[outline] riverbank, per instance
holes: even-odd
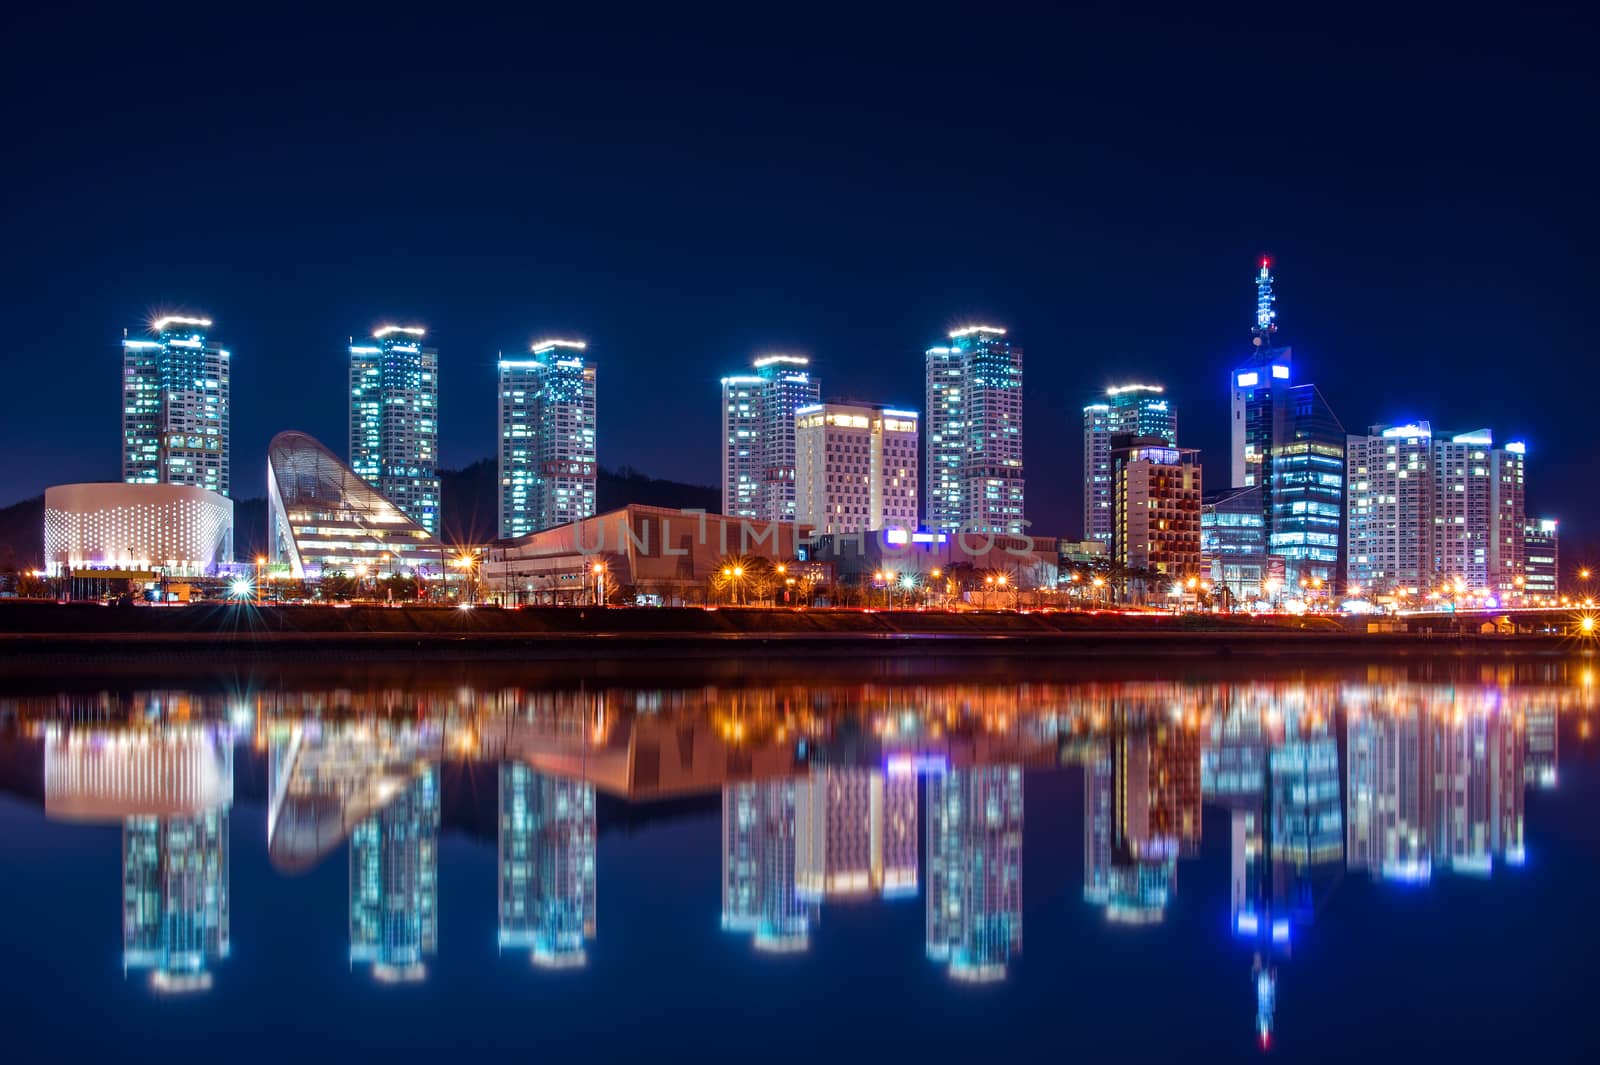
[[[11,603],[0,606],[0,670],[52,661],[67,663],[146,659],[192,661],[195,657],[393,660],[424,658],[558,661],[576,659],[728,659],[766,657],[947,659],[986,656],[1069,659],[1176,657],[1189,659],[1386,657],[1413,655],[1556,656],[1592,653],[1592,642],[1553,635],[1370,633],[1334,618],[1094,613],[1052,613],[660,608],[472,609],[211,604],[178,608],[106,607],[85,604]]]

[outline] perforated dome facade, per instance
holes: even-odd
[[[233,501],[198,485],[105,483],[64,484],[46,489],[44,535],[46,568],[53,573],[99,569],[159,570],[176,577],[215,574],[219,562],[233,561]]]

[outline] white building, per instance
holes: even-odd
[[[722,514],[765,521],[795,521],[795,415],[800,408],[814,404],[820,399],[820,381],[811,375],[807,356],[775,354],[754,359],[753,373],[728,376],[722,379]]]
[[[533,344],[530,358],[499,360],[499,537],[512,538],[592,517],[596,510],[597,443],[596,434],[596,373],[585,357],[586,344],[582,341],[550,339]]]
[[[1398,426],[1374,426],[1369,436],[1350,436],[1347,449],[1348,517],[1347,582],[1370,594],[1422,596],[1443,592],[1502,602],[1523,594],[1525,518],[1525,445],[1516,441],[1497,448],[1487,428],[1448,436],[1436,435],[1427,421]]]
[[[915,531],[917,520],[918,414],[914,412],[874,405],[829,403],[800,408],[796,420],[796,520],[822,534],[854,532],[893,528]]]
[[[54,575],[87,569],[161,571],[169,576],[198,576],[216,573],[218,563],[233,561],[233,502],[219,493],[191,485],[161,484],[128,484],[113,482],[60,485],[48,488],[45,495],[44,540],[46,569]]]
[[[412,326],[387,325],[375,330],[370,341],[350,342],[349,468],[431,534],[439,531],[440,485],[438,475],[438,351],[421,343],[426,330]]]
[[[928,418],[927,457],[929,489],[925,510],[926,524],[934,530],[948,532],[960,529],[1016,534],[1024,531],[1024,475],[1022,441],[1022,348],[1011,345],[1001,328],[981,324],[951,332],[949,346],[929,348],[925,363]]]
[[[168,484],[197,486],[227,496],[230,491],[230,352],[209,342],[205,333],[213,323],[207,318],[172,315],[159,318],[148,327],[153,339],[123,337],[122,344],[123,440],[123,482],[131,484]]]

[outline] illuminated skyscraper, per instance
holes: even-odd
[[[500,421],[499,480],[499,537],[512,538],[592,517],[596,510],[596,369],[585,361],[585,342],[553,339],[532,344],[531,358],[499,360]]]
[[[975,325],[949,334],[950,346],[929,348],[925,356],[927,415],[924,431],[928,473],[924,507],[925,523],[935,531],[953,532],[963,526],[974,531],[1021,534],[1025,528],[1024,507],[1022,349],[1011,344],[1002,328]]]
[[[794,355],[768,355],[754,359],[753,372],[722,378],[723,468],[723,514],[765,521],[793,522],[796,518],[796,413],[820,401],[820,382],[809,370],[809,357]]]
[[[1100,540],[1110,546],[1113,538],[1114,482],[1111,453],[1111,438],[1117,435],[1158,438],[1173,446],[1178,444],[1176,413],[1160,385],[1131,384],[1109,388],[1105,401],[1084,407],[1084,534],[1087,539]]]
[[[536,966],[577,967],[586,961],[585,945],[595,936],[596,862],[595,790],[590,784],[537,773],[521,763],[505,763],[499,770],[499,947],[528,950]]]
[[[350,342],[350,466],[355,473],[430,533],[439,532],[438,423],[438,351],[420,343],[425,331],[419,327],[385,325],[374,332],[370,341]]]
[[[801,408],[797,415],[796,519],[821,535],[895,528],[913,532],[917,528],[918,412],[861,404],[833,402]]]
[[[1348,511],[1348,580],[1368,593],[1426,595],[1442,589],[1458,595],[1504,603],[1523,595],[1525,539],[1525,444],[1514,441],[1496,449],[1489,429],[1448,436],[1435,435],[1428,421],[1399,426],[1373,426],[1370,435],[1349,437],[1347,463],[1351,492]]]
[[[723,788],[722,847],[722,926],[725,930],[753,933],[756,949],[775,952],[804,951],[808,945],[810,909],[797,890],[796,817],[796,782],[789,779],[729,785]]]
[[[440,811],[437,768],[430,767],[417,774],[386,807],[357,826],[350,835],[350,963],[371,963],[375,977],[385,982],[416,981],[425,977],[425,962],[437,948],[437,851]]]
[[[952,771],[927,777],[927,836],[926,949],[928,958],[947,963],[951,977],[980,982],[1004,979],[1008,959],[1022,947],[1022,879],[1023,779],[1020,765],[1002,765]]]
[[[1225,592],[1232,606],[1251,604],[1265,597],[1269,573],[1267,537],[1259,487],[1208,490],[1203,496],[1200,515],[1202,571],[1219,590],[1219,596]]]
[[[210,342],[206,334],[213,322],[201,317],[163,316],[149,326],[150,339],[124,337],[122,344],[123,452],[123,482],[137,484],[173,484],[199,486],[226,496],[230,494],[230,352]]]
[[[1234,487],[1261,487],[1269,557],[1283,559],[1285,593],[1299,597],[1301,588],[1332,590],[1344,572],[1343,522],[1345,509],[1344,461],[1345,431],[1315,384],[1293,385],[1292,348],[1275,346],[1277,323],[1270,263],[1264,258],[1256,279],[1257,297],[1252,354],[1231,372],[1232,415],[1231,480]]]

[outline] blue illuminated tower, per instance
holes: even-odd
[[[949,345],[927,349],[925,361],[927,408],[925,439],[927,473],[924,518],[929,528],[947,533],[962,528],[985,532],[1019,534],[1025,529],[1022,400],[1022,349],[1009,341],[1003,328],[979,324],[949,333]]]
[[[1111,437],[1125,434],[1137,437],[1158,438],[1173,446],[1178,445],[1176,411],[1165,395],[1163,385],[1127,384],[1108,388],[1105,401],[1084,406],[1084,538],[1099,540],[1110,546],[1113,535],[1114,513],[1114,476],[1111,452]]]
[[[1293,384],[1292,349],[1275,345],[1278,326],[1270,261],[1264,257],[1255,280],[1257,293],[1252,353],[1230,373],[1232,420],[1231,474],[1233,487],[1260,487],[1269,559],[1282,559],[1281,591],[1289,597],[1331,596],[1344,574],[1345,431],[1315,384]]]
[[[947,963],[951,977],[965,981],[985,982],[1004,979],[1008,959],[1022,949],[1022,879],[1023,783],[1021,766],[1012,764],[951,771],[927,777],[927,819],[926,952],[930,959]]]
[[[135,484],[173,484],[198,486],[227,496],[230,491],[230,352],[210,342],[206,334],[213,323],[208,318],[167,315],[150,324],[151,339],[124,337],[122,342],[123,444],[123,482]]]
[[[811,371],[808,356],[769,353],[754,360],[751,373],[722,377],[722,512],[726,515],[770,522],[793,522],[796,518],[796,412],[820,401],[820,381]]]
[[[516,537],[589,518],[595,514],[597,461],[595,368],[586,361],[584,341],[550,339],[533,344],[529,358],[499,360],[500,423],[499,480],[499,536],[505,538]]]
[[[438,471],[438,352],[420,342],[426,331],[419,327],[387,325],[375,330],[370,341],[350,343],[349,391],[350,399],[350,467],[355,473],[430,533],[438,533],[440,494]]]
[[[437,943],[437,855],[440,818],[438,771],[432,765],[416,775],[388,805],[356,827],[350,836],[350,962],[371,963],[375,977],[384,982],[417,981],[425,976],[425,960],[434,954]]]

